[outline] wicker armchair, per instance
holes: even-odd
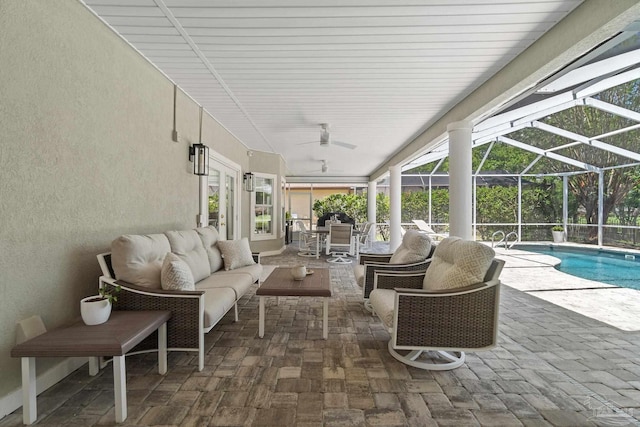
[[[499,277],[505,262],[501,260],[491,259],[482,281],[465,286],[453,288],[425,290],[425,285],[428,279],[427,271],[417,272],[376,272],[374,278],[374,289],[370,296],[371,304],[374,312],[383,322],[391,334],[387,348],[392,356],[403,363],[417,368],[433,370],[445,370],[457,368],[463,364],[465,359],[464,351],[474,351],[490,349],[496,345],[498,329],[498,317],[500,286]],[[430,268],[434,268],[438,259],[438,249],[436,249]],[[422,354],[427,352],[436,352],[430,355]]]
[[[414,230],[411,230],[404,235],[402,245],[392,254],[360,254],[358,264],[354,266],[354,274],[357,284],[363,288],[364,307],[371,312],[371,307],[369,301],[369,296],[374,287],[374,272],[393,271],[397,272],[404,271],[424,271],[428,267],[430,259],[434,251],[435,246],[429,237],[424,234]]]

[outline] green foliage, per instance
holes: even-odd
[[[99,295],[103,298],[101,299],[106,299],[108,300],[110,304],[112,304],[117,301],[117,295],[120,291],[121,290],[121,286],[117,285],[118,286],[107,286],[105,285],[99,289]]]
[[[210,213],[219,211],[219,194],[217,193],[208,197],[208,201],[209,211]]]
[[[557,231],[561,232],[565,230],[564,229],[562,226],[558,225],[552,227],[552,231]]]
[[[316,200],[313,205],[313,210],[316,216],[320,217],[331,212],[343,212],[357,222],[360,223],[367,221],[367,195],[366,194],[333,194],[321,199]],[[376,197],[376,214],[377,222],[384,222],[389,220],[390,205],[389,198],[380,192]]]

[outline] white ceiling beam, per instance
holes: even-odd
[[[640,162],[640,154],[632,151],[617,147],[607,143],[594,139],[566,130],[544,123],[536,121],[532,125],[537,128],[542,130],[580,143],[598,148],[614,154],[629,158]],[[557,146],[556,149],[560,149]]]
[[[581,162],[577,160],[529,145],[500,135],[497,139],[502,142],[515,147],[555,160],[586,170],[593,171],[597,171],[600,169],[585,162]]]
[[[640,68],[636,68],[598,81],[573,90],[577,97],[580,98],[594,95],[614,87],[640,78]]]
[[[635,121],[640,123],[640,113],[621,107],[593,98],[589,97],[585,99],[585,103],[588,105],[603,111]]]

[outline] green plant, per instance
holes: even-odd
[[[104,286],[99,289],[99,295],[101,296],[87,301],[88,302],[97,301],[107,299],[111,305],[112,304],[117,301],[117,293],[119,293],[122,287],[118,285],[116,286]]]
[[[552,227],[552,231],[557,231],[561,232],[565,230],[564,229],[562,226],[558,225]]]

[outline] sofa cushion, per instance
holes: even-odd
[[[204,289],[204,327],[208,329],[215,325],[235,303],[235,292],[230,288],[223,287],[225,288],[216,288]]]
[[[254,281],[250,273],[246,272],[238,272],[238,270],[227,271],[223,270],[215,273],[204,279],[196,284],[196,289],[203,290],[217,288],[228,288],[234,290],[235,299],[237,300],[247,293]]]
[[[370,302],[375,314],[380,318],[387,328],[392,328],[393,326],[394,315],[395,293],[394,289],[374,289],[371,293],[369,299]]]
[[[164,234],[152,234],[148,235],[123,235],[115,239],[111,244],[111,260],[116,279],[125,281],[140,286],[157,289],[161,288],[161,273],[162,263],[165,256],[171,249],[168,239]]]
[[[357,285],[361,287],[365,286],[364,285],[365,277],[365,265],[361,264],[355,264],[353,270]]]
[[[465,240],[457,237],[449,237],[442,240],[436,247],[431,263],[426,272],[423,283],[423,289],[429,290],[454,289],[482,282],[488,270],[495,255],[495,251],[488,246],[478,242]]]
[[[210,265],[208,256],[201,239],[196,230],[182,230],[180,231],[169,231],[165,232],[171,247],[171,251],[183,260],[190,268],[193,275],[193,279],[197,282],[210,275]]]
[[[164,290],[169,290],[191,291],[195,289],[194,279],[190,267],[176,254],[170,252],[165,255],[161,271],[161,285]]]
[[[213,273],[219,270],[223,267],[223,262],[221,253],[217,245],[219,238],[217,230],[211,226],[198,228],[197,227],[196,231],[200,237],[209,259],[210,269],[210,273]]]
[[[394,252],[389,262],[392,264],[406,264],[413,263],[425,260],[428,256],[431,250],[432,240],[427,234],[414,230],[408,230],[403,237],[403,240],[401,244]]]
[[[255,264],[247,238],[246,237],[238,240],[233,240],[219,241],[218,245],[223,257],[225,270],[232,270],[237,268]]]

